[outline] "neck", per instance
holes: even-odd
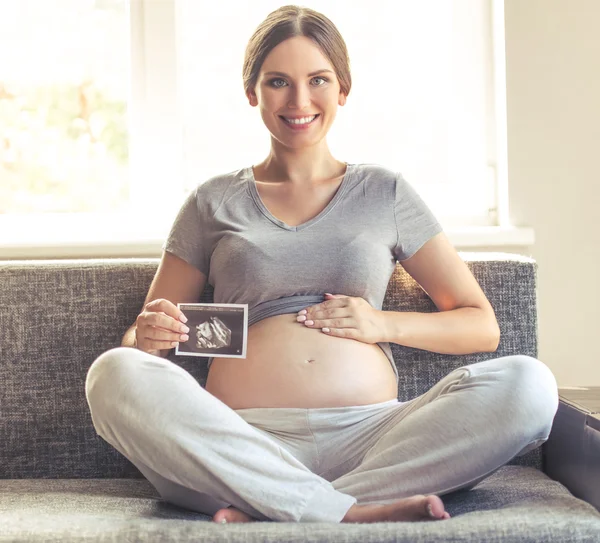
[[[261,163],[254,167],[255,176],[266,182],[289,182],[293,184],[314,184],[343,175],[346,169],[346,164],[336,159],[329,153],[317,156],[313,154],[309,156],[305,153],[301,155],[295,154],[280,155],[272,153]]]

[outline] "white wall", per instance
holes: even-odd
[[[525,251],[521,248],[513,251],[532,256],[538,262],[539,346],[538,357],[552,369],[560,386],[586,385],[600,386],[600,348],[597,340],[600,335],[600,149],[600,0],[505,0],[507,104],[508,164],[511,222],[518,226],[532,226],[536,234],[536,244]]]

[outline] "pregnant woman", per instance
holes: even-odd
[[[251,106],[257,107],[271,136],[271,150],[263,162],[205,180],[185,199],[165,243],[161,260],[140,315],[123,337],[122,346],[105,352],[93,362],[86,379],[86,395],[97,434],[126,456],[170,503],[210,515],[215,522],[275,521],[314,522],[443,521],[450,519],[440,495],[472,487],[515,457],[541,445],[548,437],[558,405],[556,381],[542,361],[526,356],[508,356],[457,368],[424,394],[403,403],[398,400],[398,375],[389,342],[440,353],[495,352],[500,331],[490,303],[427,206],[403,176],[379,165],[347,163],[333,157],[325,140],[339,107],[345,104],[352,84],[344,39],[329,19],[311,9],[285,6],[269,14],[248,42],[243,70],[245,92]],[[247,359],[219,358],[211,359],[205,388],[183,369],[165,358],[173,347],[193,334],[176,303],[198,302],[207,282],[214,287],[214,302],[249,304]],[[397,262],[419,283],[440,311],[430,314],[381,310],[386,289]]]

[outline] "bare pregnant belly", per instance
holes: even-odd
[[[368,344],[354,340],[327,335],[319,329],[311,329],[296,321],[296,314],[284,314],[267,318],[252,325],[248,330],[247,358],[214,358],[209,371],[205,389],[233,409],[257,407],[293,407],[310,408],[355,406],[382,402],[397,398],[397,387],[395,375],[388,358],[377,344]]]

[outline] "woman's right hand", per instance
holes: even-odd
[[[147,303],[136,319],[135,337],[136,341],[135,347],[147,353],[161,356],[161,351],[167,351],[174,347],[181,341],[187,341],[189,329],[184,323],[187,319],[178,307],[168,300],[160,298]]]

